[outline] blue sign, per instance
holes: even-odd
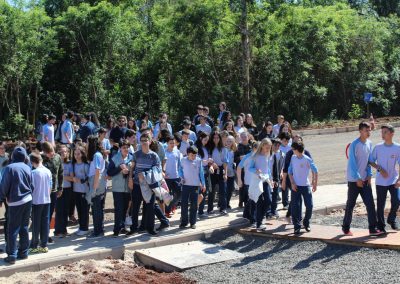
[[[372,102],[373,98],[373,94],[371,93],[364,93],[364,101],[367,105],[368,104],[371,102]]]

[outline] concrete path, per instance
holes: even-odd
[[[400,232],[396,231],[388,231],[388,234],[382,236],[376,237],[369,236],[369,231],[366,229],[352,229],[353,236],[345,236],[342,232],[340,227],[331,226],[313,225],[311,227],[311,232],[307,232],[303,229],[301,235],[297,236],[293,235],[293,225],[280,221],[269,221],[267,223],[267,230],[265,231],[259,232],[254,229],[246,228],[240,230],[241,233],[250,235],[263,236],[300,240],[316,240],[334,244],[358,246],[374,248],[379,248],[400,250]]]

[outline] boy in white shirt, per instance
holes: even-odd
[[[52,175],[49,169],[43,166],[42,162],[43,162],[42,156],[33,152],[30,156],[31,165],[35,168],[32,172],[33,189],[32,196],[32,238],[30,246],[30,253],[47,253],[48,251],[47,244],[49,235],[50,209],[50,196],[52,185]],[[39,243],[39,235],[40,237],[40,247],[38,247]]]
[[[377,169],[376,180],[377,206],[377,229],[386,234],[384,212],[388,190],[391,196],[391,209],[386,222],[391,226],[393,230],[398,230],[398,225],[396,221],[396,213],[399,207],[400,188],[399,174],[395,166],[400,164],[400,145],[393,142],[393,137],[395,131],[393,125],[383,125],[381,128],[381,135],[384,142],[376,145],[373,150],[369,158],[369,164],[373,167]]]

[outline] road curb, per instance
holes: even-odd
[[[50,267],[69,264],[81,260],[88,259],[101,260],[111,256],[112,258],[119,259],[125,256],[126,253],[131,252],[133,253],[136,250],[162,246],[197,240],[204,240],[208,238],[213,234],[222,232],[228,230],[235,230],[248,225],[247,219],[239,218],[227,226],[224,226],[211,229],[206,229],[202,231],[188,233],[176,236],[167,235],[163,235],[145,242],[131,243],[125,243],[121,245],[112,246],[108,248],[103,248],[88,252],[81,252],[59,257],[52,257],[47,260],[34,263],[26,263],[11,265],[1,270],[0,277],[7,277],[19,272],[35,272],[43,270]]]
[[[344,127],[336,127],[319,129],[301,130],[296,130],[294,131],[302,136],[319,135],[334,134],[339,133],[343,133],[356,131],[358,130],[358,126],[348,126]],[[394,127],[400,127],[400,121],[397,121],[389,123]],[[379,129],[382,125],[387,124],[385,123],[379,123],[375,125],[375,129]]]

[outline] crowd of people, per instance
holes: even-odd
[[[45,115],[38,131],[37,143],[32,144],[0,142],[0,199],[6,208],[5,236],[7,257],[5,261],[12,264],[18,259],[27,258],[29,253],[47,253],[49,244],[72,233],[67,230],[68,222],[77,222],[79,228],[74,234],[92,239],[104,237],[104,209],[107,192],[107,180],[111,180],[114,210],[113,236],[130,235],[146,232],[152,236],[170,226],[169,218],[180,210],[180,228],[196,229],[196,223],[209,216],[217,214],[224,216],[234,207],[232,196],[236,188],[240,189],[238,207],[243,209],[243,217],[249,220],[249,226],[261,231],[267,229],[263,219],[279,218],[277,202],[281,201],[287,217],[291,216],[295,235],[301,234],[302,227],[309,233],[313,206],[312,193],[317,189],[318,171],[310,152],[305,149],[303,138],[292,131],[290,124],[279,114],[275,125],[267,119],[259,130],[251,114],[240,114],[233,118],[225,103],[220,102],[218,119],[212,119],[209,115],[209,108],[199,105],[193,118],[185,117],[180,127],[173,127],[166,113],[161,113],[154,125],[146,112],[138,119],[121,116],[114,118],[110,116],[102,128],[94,112],[83,116],[69,111],[63,115],[57,127],[55,115]],[[369,185],[371,165],[379,169],[382,176],[388,173],[394,177],[397,172],[382,167],[381,151],[375,150],[371,158],[359,158],[372,148],[362,136],[369,123],[360,125],[361,143],[354,142],[350,148],[349,171],[349,199],[343,227],[344,233],[350,234],[351,215],[358,193],[362,195],[364,202],[368,199],[365,192],[358,189]],[[378,199],[378,222],[374,210],[369,216],[371,234],[377,234],[384,231],[384,219],[381,210],[386,193]],[[54,236],[49,236],[51,220],[55,214]],[[394,194],[394,188],[385,184],[379,184]],[[92,216],[93,230],[89,232],[90,211]],[[389,224],[396,225],[392,212]],[[303,199],[306,208],[304,217],[302,211]],[[155,229],[155,217],[161,224]],[[393,202],[391,210],[397,210]],[[29,238],[29,226],[33,236]],[[391,134],[394,128],[387,128]]]

